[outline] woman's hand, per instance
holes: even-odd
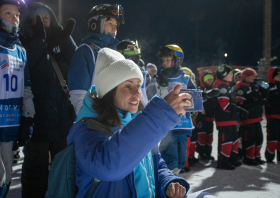
[[[177,114],[182,115],[182,116],[186,114],[186,112],[184,108],[184,106],[190,106],[192,105],[190,101],[184,101],[187,99],[191,99],[191,95],[186,93],[183,93],[179,94],[180,91],[183,85],[177,84],[171,92],[166,95],[164,99],[165,99],[170,106],[175,110]]]
[[[171,198],[184,198],[186,193],[186,188],[181,185],[178,183],[170,183],[167,188],[166,191],[166,195]]]

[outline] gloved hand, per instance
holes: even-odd
[[[72,33],[75,27],[76,21],[74,19],[70,18],[70,20],[69,18],[65,26],[61,31],[58,36],[60,37],[58,38],[64,39],[69,37]]]
[[[36,22],[33,26],[32,24],[33,30],[34,35],[38,36],[44,40],[46,40],[46,33],[45,29],[41,15],[37,15],[36,18]]]
[[[55,28],[51,27],[51,31],[52,31],[51,35],[53,35],[49,38],[47,38],[47,42],[48,48],[50,51],[55,47],[59,45],[59,40],[62,40],[68,38],[72,33],[74,29],[76,23],[74,19],[69,19],[66,24],[64,28],[63,29],[60,25],[58,28]]]
[[[33,131],[33,118],[29,117],[26,117],[22,116],[20,121],[20,125],[18,133],[18,146],[25,146],[26,144],[30,139],[32,135]]]

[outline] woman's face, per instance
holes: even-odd
[[[116,19],[112,18],[111,18],[107,21],[105,21],[104,28],[105,31],[108,32],[109,32],[115,35],[117,34],[117,28],[118,24]]]
[[[4,20],[10,23],[16,25],[14,24],[19,24],[19,19],[20,13],[17,6],[10,4],[5,4],[1,6],[0,11],[0,17]]]
[[[255,75],[251,75],[251,76],[245,78],[245,81],[251,83],[253,83],[256,77]]]
[[[134,78],[126,81],[117,86],[116,95],[115,93],[114,103],[117,109],[127,112],[136,113],[138,109],[138,107],[141,97],[141,82],[138,78]]]

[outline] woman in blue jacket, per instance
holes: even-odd
[[[88,15],[87,14],[89,36],[82,40],[81,44],[74,54],[71,63],[69,70],[68,77],[68,84],[71,97],[71,101],[75,109],[76,114],[77,116],[81,107],[86,93],[91,86],[94,85],[95,69],[95,63],[98,52],[102,48],[107,47],[112,49],[116,49],[116,47],[119,43],[116,38],[117,30],[120,24],[124,24],[124,14],[123,9],[121,5],[99,4],[91,9]]]
[[[170,172],[160,154],[157,146],[159,142],[167,133],[167,132],[175,127],[181,119],[178,114],[183,115],[186,113],[183,107],[192,105],[189,101],[182,101],[185,99],[191,99],[189,94],[179,94],[182,85],[178,85],[163,99],[156,96],[148,103],[144,110],[136,115],[141,96],[141,92],[140,88],[143,81],[143,76],[140,69],[133,61],[125,59],[120,53],[105,47],[99,51],[98,58],[96,62],[96,70],[95,87],[92,88],[91,100],[91,105],[84,105],[80,111],[79,116],[89,117],[103,126],[111,128],[113,133],[109,137],[100,131],[92,130],[88,121],[86,123],[82,120],[74,125],[70,131],[66,142],[70,144],[75,140],[76,166],[76,183],[79,189],[78,193],[76,197],[84,197],[87,193],[93,181],[100,181],[92,197],[132,197],[145,198],[150,197],[154,198],[159,197],[184,197],[189,188],[189,184],[182,178],[176,176]]]

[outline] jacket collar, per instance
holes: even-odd
[[[21,42],[19,41],[18,34],[15,36],[11,35],[11,34],[0,31],[0,45],[10,48],[14,48],[12,47],[16,44],[21,45]]]
[[[117,45],[119,44],[119,41],[115,38],[111,37],[111,36],[99,33],[91,33],[90,36],[89,36],[84,39],[83,39],[81,43],[92,44],[94,44],[101,48],[107,47],[115,50]]]

